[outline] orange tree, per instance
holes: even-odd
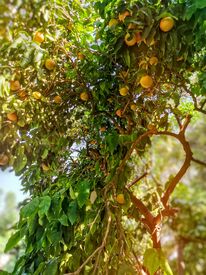
[[[0,164],[3,169],[11,165],[17,175],[21,176],[23,190],[30,192],[30,198],[21,209],[19,221],[16,226],[16,233],[10,238],[5,249],[7,252],[23,238],[26,245],[25,253],[16,263],[13,274],[137,274],[172,273],[161,247],[161,230],[163,223],[175,216],[178,210],[170,204],[170,198],[175,188],[193,161],[205,166],[205,163],[195,158],[185,133],[194,113],[201,112],[205,115],[206,67],[205,51],[206,13],[206,4],[204,0],[158,1],[153,0],[103,1],[39,1],[20,1],[2,4],[1,9],[0,33],[1,37],[0,64],[0,99],[1,105],[0,128]],[[154,183],[147,156],[153,136],[170,136],[177,140],[182,146],[185,157],[183,164],[175,175],[169,177],[168,181],[160,186]],[[145,252],[137,246],[145,235],[147,243]],[[144,186],[141,191],[137,183],[141,181]]]

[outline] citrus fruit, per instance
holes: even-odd
[[[45,64],[46,69],[50,70],[50,71],[54,69],[56,65],[55,61],[52,59],[46,59]]]
[[[133,103],[130,105],[130,109],[133,111],[136,111],[137,107],[135,103]]]
[[[125,201],[124,194],[121,194],[121,193],[117,195],[116,200],[119,204],[125,204]]]
[[[134,34],[130,35],[132,34],[127,33],[125,36],[124,40],[126,44],[126,45],[131,46],[135,45],[136,41],[136,35]]]
[[[150,65],[157,65],[158,61],[158,58],[154,56],[150,58],[149,61]]]
[[[122,111],[123,110],[119,109],[116,111],[116,115],[120,117],[122,117]]]
[[[89,97],[89,94],[86,92],[82,92],[80,95],[80,99],[83,101],[88,101]]]
[[[79,60],[82,60],[86,57],[80,52],[78,52],[77,56]]]
[[[42,43],[44,40],[44,34],[40,32],[36,31],[38,32],[35,32],[33,39],[34,41],[38,43]]]
[[[18,119],[16,112],[11,112],[13,113],[8,113],[7,116],[8,119],[13,122],[16,122]]]
[[[10,89],[11,91],[15,91],[19,90],[21,86],[19,81],[17,80],[12,80],[14,81],[10,81]]]
[[[164,17],[166,18],[162,18],[159,25],[161,30],[164,32],[168,32],[169,31],[173,28],[174,24],[174,22],[173,18],[169,17]]]
[[[43,171],[45,172],[49,171],[50,168],[44,163],[42,163],[41,166]]]
[[[142,41],[141,32],[137,32],[136,35],[136,43],[138,43]]]
[[[137,26],[133,23],[131,23],[129,24],[127,29],[129,30],[137,28],[135,27]]]
[[[1,155],[0,153],[0,166],[4,166],[8,164],[9,160],[9,158],[6,154],[2,153]]]
[[[121,96],[126,96],[127,95],[129,91],[129,87],[127,86],[121,88],[120,87],[119,92]]]
[[[62,102],[62,98],[58,95],[56,95],[53,100],[54,100],[55,103],[60,104]]]
[[[119,14],[118,19],[119,17],[119,21],[125,22],[124,21],[127,16],[130,16],[129,10],[128,12],[127,10]]]
[[[32,95],[35,99],[39,100],[41,98],[42,94],[39,92],[33,92]]]
[[[105,132],[106,131],[106,127],[104,126],[103,125],[100,129],[100,132]]]
[[[153,80],[151,76],[147,75],[143,76],[142,76],[140,80],[140,85],[144,88],[148,88],[152,87],[153,83]]]
[[[117,25],[118,24],[118,20],[117,20],[113,18],[112,20],[111,18],[108,24],[109,27],[112,27]]]

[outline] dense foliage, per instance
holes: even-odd
[[[170,197],[193,161],[205,167],[205,162],[196,159],[185,132],[193,117],[195,118],[193,124],[198,123],[198,112],[205,114],[206,69],[206,4],[204,0],[176,0],[166,1],[144,0],[60,1],[26,1],[20,0],[2,4],[0,8],[0,72],[0,110],[0,164],[3,170],[8,166],[12,166],[17,175],[21,175],[23,189],[30,192],[30,200],[21,208],[19,221],[16,226],[16,232],[7,243],[6,252],[15,246],[21,239],[25,239],[26,247],[25,254],[18,260],[12,274],[140,274],[146,273],[173,274],[161,246],[160,239],[162,224],[168,221],[167,226],[178,232],[180,226],[188,212],[177,213],[186,204],[174,198],[171,205]],[[153,136],[167,136],[178,141],[184,153],[184,158],[179,170],[171,175],[165,182],[155,180],[149,155],[154,145]],[[179,265],[179,275],[183,268]],[[167,160],[161,155],[165,164]],[[173,217],[177,215],[180,222]]]

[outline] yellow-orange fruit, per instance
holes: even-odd
[[[42,96],[43,95],[39,92],[33,92],[32,95],[35,99],[39,100]]]
[[[136,35],[134,34],[130,35],[128,32],[125,36],[124,40],[126,44],[126,45],[131,46],[135,45],[136,41]]]
[[[60,104],[62,102],[62,98],[58,95],[57,94],[54,98],[54,102],[58,104]]]
[[[135,27],[137,26],[133,23],[131,23],[129,24],[127,29],[129,30],[137,28]]]
[[[128,12],[127,10],[119,14],[118,19],[119,17],[119,21],[125,22],[124,21],[127,16],[130,16],[129,10]]]
[[[120,204],[125,204],[125,201],[124,194],[118,194],[116,198],[116,201]]]
[[[2,153],[1,155],[0,153],[0,166],[4,166],[8,164],[9,160],[9,158],[6,154]]]
[[[171,30],[174,26],[174,22],[173,18],[169,17],[164,17],[166,18],[162,18],[159,25],[161,30],[164,32],[167,32]]]
[[[44,40],[44,34],[40,32],[36,31],[38,32],[35,32],[33,39],[34,41],[38,43],[42,43]]]
[[[149,61],[150,65],[157,65],[158,61],[158,58],[154,56],[150,58]]]
[[[112,27],[117,25],[118,24],[118,20],[113,18],[112,20],[111,18],[108,24],[109,27]]]
[[[136,111],[137,107],[136,104],[132,103],[130,106],[130,108],[132,111]]]
[[[21,86],[19,81],[17,80],[12,80],[14,81],[10,81],[10,89],[11,91],[15,91],[19,90]]]
[[[44,163],[42,163],[41,166],[43,171],[46,172],[50,170],[50,168]]]
[[[53,71],[56,65],[55,61],[52,59],[46,59],[45,64],[46,69],[50,70],[51,71],[52,69]]]
[[[80,99],[83,101],[88,101],[89,97],[89,94],[86,92],[82,92],[80,95]]]
[[[148,88],[152,87],[153,83],[153,80],[151,76],[147,75],[146,75],[142,77],[141,77],[140,81],[140,85],[144,88]]]
[[[136,43],[138,43],[142,41],[141,32],[137,32],[136,35]]]
[[[123,110],[119,109],[116,111],[116,115],[120,117],[122,117],[122,111]]]
[[[18,119],[16,112],[11,112],[13,113],[8,113],[7,116],[8,119],[13,122],[16,122]]]
[[[79,60],[83,60],[85,58],[84,53],[83,55],[80,51],[77,55],[77,56]]]
[[[126,96],[127,95],[129,91],[129,87],[127,86],[121,88],[120,87],[119,92],[121,96]]]
[[[100,132],[105,132],[106,131],[106,127],[104,126],[100,128]]]

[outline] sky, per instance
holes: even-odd
[[[6,193],[11,191],[15,193],[17,202],[19,202],[23,200],[26,196],[21,190],[21,186],[19,178],[16,176],[15,176],[14,172],[10,172],[10,170],[8,169],[4,171],[0,170],[0,190],[4,191],[3,192],[3,196],[0,196],[0,208],[2,208],[5,194]]]

